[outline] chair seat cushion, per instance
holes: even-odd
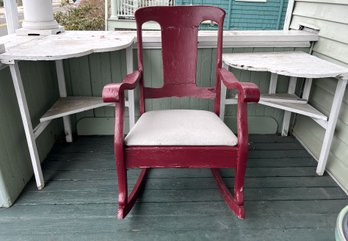
[[[234,134],[216,114],[212,112],[200,110],[162,110],[158,111],[152,111],[146,112],[142,115],[126,137],[124,142],[128,146],[233,146],[237,145],[237,138]]]

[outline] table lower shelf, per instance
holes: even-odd
[[[294,94],[282,93],[278,93],[274,94],[262,94],[260,98],[260,100],[269,102],[284,103],[282,102],[289,103],[297,103],[304,104],[308,102],[308,100],[304,99],[301,98]]]
[[[302,102],[298,103],[284,102],[278,102],[266,100],[264,100],[261,98],[259,102],[259,104],[260,104],[280,109],[294,113],[300,114],[306,116],[316,119],[327,121],[328,117],[320,112],[309,104]]]
[[[105,106],[110,106],[114,104],[108,103],[104,103],[101,97],[65,97],[60,99],[40,118],[40,122],[44,122],[52,120],[58,118],[85,111]]]

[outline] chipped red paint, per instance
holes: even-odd
[[[134,204],[146,174],[146,170],[150,168],[211,168],[212,172],[223,198],[232,211],[240,218],[244,218],[244,180],[248,150],[247,107],[247,102],[258,102],[260,95],[258,87],[251,83],[241,83],[227,70],[222,69],[222,43],[223,23],[225,12],[219,8],[207,6],[178,6],[174,7],[150,7],[138,9],[135,14],[137,26],[138,62],[138,70],[126,76],[122,83],[106,85],[103,90],[103,101],[108,102],[116,102],[115,111],[115,130],[114,147],[118,178],[119,205],[118,218],[123,219],[131,209]],[[145,98],[178,97],[194,97],[214,100],[214,112],[219,115],[221,80],[230,89],[235,89],[239,92],[238,99],[237,129],[238,133],[238,145],[233,147],[225,146],[151,146],[127,147],[124,143],[124,90],[133,89],[139,83],[140,107],[140,114],[145,113]],[[143,76],[142,35],[142,24],[148,21],[156,21],[161,25],[162,39],[163,75],[164,81],[162,88],[152,88],[144,87]],[[218,25],[217,51],[216,58],[216,84],[213,88],[197,87],[196,82],[197,49],[198,37],[198,25],[205,20],[214,20]],[[222,179],[217,168],[234,168],[236,172],[234,188],[234,195],[232,196]],[[132,192],[128,198],[127,179],[127,168],[139,168],[143,169]]]

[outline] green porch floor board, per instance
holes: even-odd
[[[10,241],[83,240],[162,240],[167,241],[190,240],[227,240],[307,240],[333,240],[335,223],[338,212],[348,204],[347,196],[328,175],[320,177],[315,174],[316,161],[307,153],[293,137],[283,137],[272,135],[265,136],[251,136],[248,165],[245,188],[245,198],[246,220],[239,220],[230,211],[222,200],[216,187],[209,169],[161,169],[151,170],[147,178],[144,190],[134,208],[124,221],[117,221],[117,185],[112,145],[113,137],[80,137],[72,144],[56,144],[44,163],[44,174],[47,184],[44,190],[38,192],[33,181],[28,185],[13,207],[6,209],[0,209],[0,241]],[[233,170],[222,170],[223,176],[230,189],[233,185]],[[138,170],[129,170],[129,183],[134,185]]]
[[[59,192],[52,191],[32,192],[27,192],[20,197],[19,201],[20,205],[36,205],[49,204],[53,205],[62,204],[82,204],[86,202],[91,203],[107,203],[116,202],[117,193],[115,191],[106,189],[100,189],[92,191],[88,190],[63,191]],[[307,200],[346,199],[346,195],[337,187],[317,187],[303,188],[299,187],[275,188],[246,188],[245,195],[245,201],[269,201],[294,200]],[[222,200],[217,189],[185,189],[173,190],[163,189],[155,190],[151,189],[145,191],[139,199],[140,203],[157,202],[213,202]]]
[[[323,228],[318,230],[317,228],[304,229],[300,228],[294,229],[287,229],[272,229],[250,230],[227,230],[223,232],[219,231],[203,230],[171,231],[173,230],[166,231],[158,230],[154,232],[138,232],[138,230],[120,231],[114,231],[110,230],[102,232],[96,233],[85,232],[81,233],[77,232],[68,234],[54,233],[36,235],[38,234],[29,234],[25,236],[21,235],[2,235],[2,241],[45,241],[49,240],[60,241],[72,240],[79,241],[86,241],[95,240],[99,241],[122,240],[142,241],[146,240],[157,241],[187,241],[185,240],[196,241],[225,240],[242,241],[269,240],[295,241],[300,240],[306,240],[327,241],[328,233],[332,233],[332,228]],[[115,220],[111,220],[112,223]]]
[[[51,205],[50,204],[36,205],[16,205],[8,209],[2,209],[1,214],[1,223],[12,222],[19,220],[45,220],[50,219],[54,220],[61,219],[74,219],[113,217],[117,209],[117,205],[113,202],[103,204],[102,209],[99,203],[91,203],[85,202],[85,205],[73,204]],[[245,206],[248,210],[249,217],[258,215],[261,209],[264,214],[259,217],[268,216],[280,216],[307,215],[333,215],[336,210],[345,206],[348,200],[312,200],[309,202],[306,200],[301,200],[295,201],[291,200],[279,201],[248,201]],[[136,216],[164,216],[168,217],[181,216],[205,216],[228,215],[230,214],[227,207],[222,201],[213,202],[197,202],[175,203],[171,202],[161,203],[145,203],[135,206],[129,217]],[[321,209],[317,210],[319,206]]]
[[[46,234],[52,232],[52,228],[60,227],[53,232],[58,233],[72,233],[76,232],[83,233],[99,233],[105,230],[113,230],[117,232],[135,231],[144,233],[170,230],[169,227],[171,227],[179,232],[184,231],[210,231],[214,232],[219,231],[230,231],[235,230],[235,232],[268,229],[275,229],[298,228],[298,222],[301,221],[303,228],[315,228],[319,229],[328,227],[328,223],[333,223],[336,217],[329,215],[303,215],[280,217],[271,215],[262,217],[249,215],[250,219],[242,222],[226,215],[212,216],[132,216],[132,220],[126,220],[121,224],[117,222],[117,218],[110,216],[99,217],[97,222],[87,218],[82,219],[78,218],[70,218],[51,220],[47,219],[43,225],[43,219],[25,220],[17,220],[18,226],[22,227],[15,233],[24,235],[29,232],[40,234]],[[1,223],[0,230],[2,234],[11,234],[11,229]],[[217,219],[212,221],[213,216]]]
[[[66,181],[85,180],[104,180],[115,179],[116,182],[115,173],[116,171],[113,169],[103,169],[97,170],[93,169],[89,169],[86,167],[82,170],[65,170],[64,168],[60,171],[49,170],[45,171],[45,180],[49,181],[54,180]],[[306,177],[316,176],[315,167],[279,167],[271,168],[273,167],[255,168],[248,168],[246,174],[247,177],[266,177],[264,176],[273,177],[295,177],[308,176]],[[210,170],[189,170],[185,169],[175,170],[171,170],[162,169],[160,170],[151,170],[149,174],[149,178],[168,178],[169,174],[172,178],[191,177],[206,177],[211,176]],[[223,177],[232,177],[234,173],[230,170],[221,170]],[[129,171],[129,178],[135,178],[136,175]]]
[[[99,154],[98,161],[95,160],[95,157],[89,154],[81,153],[75,153],[70,155],[70,153],[63,155],[55,155],[51,160],[44,163],[45,170],[60,171],[67,171],[65,170],[75,171],[109,169],[115,170],[115,162],[109,160],[113,160],[114,156],[113,153],[107,153]],[[260,159],[262,158],[249,158],[247,165],[250,168],[258,168],[267,167],[271,168],[280,167],[315,167],[317,164],[312,157],[298,158],[279,158],[273,157],[275,158]]]
[[[337,187],[337,185],[329,176],[325,176],[319,179],[316,177],[302,177],[298,178],[288,177],[251,177],[247,179],[245,184],[246,188],[276,188],[301,187],[309,188],[314,187]],[[215,189],[216,185],[214,179],[211,177],[200,177],[196,178],[181,178],[178,180],[173,181],[173,178],[149,179],[146,183],[146,190],[154,190],[159,189],[164,190],[169,189],[202,189],[209,188]],[[55,180],[49,182],[46,187],[49,187],[50,192],[69,191],[88,190],[88,191],[107,190],[116,192],[115,183],[116,180],[99,180],[96,182],[92,180],[57,181]],[[233,178],[224,178],[225,182],[228,187],[233,187]],[[25,191],[37,191],[36,186],[29,186]],[[130,180],[129,185],[135,184],[135,180]]]

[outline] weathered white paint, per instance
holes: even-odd
[[[290,25],[292,16],[292,13],[294,8],[295,0],[288,0],[288,3],[287,10],[284,22],[283,30],[285,31],[289,30]]]
[[[291,112],[287,111],[284,112],[282,127],[281,135],[283,136],[287,136],[289,131],[290,124],[291,118]],[[295,77],[290,77],[288,89],[288,93],[291,94],[295,94],[295,91],[297,82],[297,78]]]
[[[310,92],[312,84],[312,78],[306,78],[304,87],[303,91],[302,96],[303,99],[308,100],[310,95]]]
[[[108,103],[104,103],[101,97],[84,97],[72,96],[70,97],[64,97],[59,99],[40,119],[40,122],[43,122],[70,115],[89,110],[105,106],[109,106],[113,104]]]
[[[127,105],[129,112],[129,129],[131,129],[135,124],[135,107],[134,90],[129,90],[128,93],[128,98]],[[133,51],[132,46],[129,46],[126,50],[127,71],[127,75],[128,74],[133,72]]]
[[[19,27],[18,16],[17,5],[15,0],[4,0],[4,4],[6,21],[8,34],[15,33],[16,29],[20,28]]]
[[[54,20],[53,16],[52,1],[48,0],[23,0],[23,8],[24,20],[21,26],[25,29],[36,30],[42,30],[55,29],[59,28],[59,27],[58,23]]]
[[[54,29],[43,30],[37,29],[39,30],[32,29],[28,29],[20,28],[16,30],[16,34],[22,36],[28,36],[37,35],[41,36],[54,35],[59,34],[65,31],[64,28],[65,27],[59,26],[58,28]]]
[[[127,53],[127,58],[132,58],[132,54],[131,50],[134,37],[127,35],[120,36],[114,32],[89,32],[73,31],[57,35],[33,37],[31,36],[18,36],[14,34],[0,39],[0,43],[4,43],[6,48],[6,52],[0,55],[0,61],[5,64],[9,64],[11,69],[11,74],[16,90],[17,97],[21,112],[24,128],[26,132],[28,146],[30,151],[31,159],[37,185],[40,190],[44,187],[44,182],[35,140],[45,128],[48,124],[41,124],[33,130],[28,108],[26,102],[25,95],[21,81],[17,60],[29,60],[33,61],[42,60],[54,60],[56,64],[58,84],[61,98],[48,110],[40,120],[42,123],[57,118],[63,117],[63,120],[66,136],[67,143],[72,141],[72,135],[69,115],[103,106],[110,105],[103,102],[100,97],[67,97],[62,59],[77,57],[83,56],[95,52],[102,52],[113,51],[128,48]],[[130,113],[134,115],[134,104],[128,103],[129,108],[133,108]],[[131,71],[132,67],[128,59],[127,71]],[[134,102],[134,97],[131,92],[130,99]],[[134,116],[130,119],[134,125]]]
[[[224,48],[235,47],[310,47],[310,42],[319,40],[317,34],[310,33],[303,31],[293,30],[285,31],[273,30],[268,31],[224,31]],[[143,48],[161,48],[161,38],[160,31],[145,31],[143,34]],[[198,35],[198,47],[203,48],[207,48],[216,47],[216,39],[217,35],[216,31],[200,31]],[[133,34],[135,37],[135,32],[125,31],[124,34]]]
[[[58,60],[84,56],[97,52],[107,52],[119,50],[126,48],[132,45],[134,37],[127,35],[121,35],[117,32],[97,31],[68,31],[58,35],[42,36],[38,37],[26,36],[28,37],[12,35],[6,39],[5,43],[6,51],[4,54],[0,55],[1,62],[8,63],[14,60],[46,60]],[[7,40],[19,43],[16,45],[7,45],[8,41]]]
[[[296,103],[300,103],[304,104],[308,102],[307,101],[306,99],[303,99],[294,94],[282,93],[277,93],[273,94],[262,94],[260,98],[263,101],[267,102],[268,101],[275,102]]]
[[[310,105],[305,103],[282,102],[276,101],[265,101],[261,99],[260,98],[259,104],[260,104],[280,109],[307,116],[312,118],[319,119],[326,121],[329,118]]]
[[[35,139],[37,139],[40,135],[50,123],[52,121],[45,121],[47,122],[42,122],[37,125],[34,129],[34,131],[33,129]]]
[[[108,29],[108,19],[109,9],[108,0],[105,0],[104,3],[104,20],[105,26],[104,30],[107,31]]]
[[[44,181],[39,157],[33,129],[30,115],[25,94],[18,64],[18,62],[16,62],[8,67],[10,68],[15,90],[18,103],[23,124],[28,145],[30,155],[34,174],[37,186],[39,190],[44,189]]]
[[[276,89],[278,78],[278,74],[274,73],[271,73],[271,76],[269,88],[269,94],[274,94],[276,93]]]
[[[223,63],[232,67],[252,71],[265,71],[281,75],[290,76],[288,94],[294,94],[296,86],[296,77],[307,78],[302,96],[304,101],[303,103],[289,102],[284,102],[283,98],[279,101],[266,100],[261,98],[258,103],[280,109],[285,110],[283,122],[282,135],[287,135],[289,129],[289,125],[291,117],[291,113],[295,113],[307,116],[313,119],[325,129],[325,134],[317,168],[317,175],[323,175],[332,141],[338,117],[348,78],[348,69],[321,59],[303,52],[270,52],[266,53],[247,53],[223,54]],[[306,103],[310,94],[310,89],[312,82],[312,78],[331,78],[329,77],[338,79],[338,83],[336,89],[332,106],[330,111],[329,118],[314,108],[310,105]],[[271,84],[270,92],[275,91],[274,85],[276,84]]]
[[[245,53],[223,54],[223,62],[232,67],[252,71],[264,71],[292,77],[309,78],[327,78],[331,77],[339,79],[348,79],[348,69],[321,59],[303,52],[296,51],[292,52],[252,53]]]
[[[62,60],[56,60],[55,62],[56,66],[56,70],[58,83],[59,93],[61,98],[67,97],[67,93],[65,79],[64,71],[63,62]],[[73,141],[72,135],[72,131],[70,117],[69,115],[65,115],[67,116],[63,116],[63,123],[65,132],[66,140],[69,143]]]
[[[317,119],[313,119],[316,123],[320,125],[322,128],[327,129],[328,123],[326,120]]]
[[[317,169],[316,171],[318,175],[323,175],[323,174],[325,170],[328,157],[336,125],[337,122],[340,109],[344,95],[348,79],[347,78],[345,79],[340,79],[337,85],[332,105],[329,117],[327,128],[324,137],[320,155],[319,158]]]
[[[29,60],[33,61],[42,60],[58,60],[87,55],[96,52],[113,51],[131,47],[135,33],[133,32],[90,32],[70,31],[54,36],[19,36],[13,35],[5,36],[0,38],[0,43],[5,44],[6,49],[6,53],[0,55],[0,61],[7,64],[14,64],[16,60]],[[276,39],[279,46],[297,46],[304,47],[309,46],[310,41],[315,41],[318,36],[298,31],[290,31],[286,32],[280,31],[268,31],[264,32],[258,31],[249,31],[239,32],[229,31],[225,33],[226,35],[226,43],[225,47],[236,45],[245,46],[258,46],[261,42],[263,46],[270,46],[274,47]],[[215,45],[216,39],[216,32],[200,32],[200,40],[207,46],[211,46]],[[149,45],[154,44],[159,47],[161,46],[160,33],[150,34],[145,33],[144,41]],[[234,41],[237,38],[237,42]]]
[[[320,30],[319,34],[320,40],[314,44],[313,51],[313,55],[317,56],[328,61],[336,63],[343,66],[348,67],[348,20],[347,16],[348,8],[348,0],[296,0],[295,6],[291,22],[291,28],[296,28],[300,24],[312,25],[317,26]],[[333,139],[334,147],[330,149],[326,170],[348,194],[348,154],[347,135],[348,127],[347,123],[348,114],[346,105],[348,100],[347,95],[345,95],[338,122],[339,127],[335,132]],[[318,159],[320,154],[321,148],[325,133],[317,124],[306,118],[297,118],[295,124],[293,133],[299,141],[301,141],[308,150],[310,150],[313,156]],[[313,81],[312,92],[310,96],[309,101],[323,112],[328,114],[330,110],[335,92],[335,81],[329,79],[327,80]]]
[[[227,88],[226,87],[223,83],[222,81],[221,84],[221,88],[220,105],[220,113],[219,115],[221,120],[224,121],[225,111],[226,99]],[[228,70],[229,69],[228,65],[227,65],[223,63],[222,67]]]
[[[118,1],[112,0],[110,2],[110,7],[111,11],[110,14],[110,18],[111,20],[115,20],[119,19],[117,17],[117,5]],[[108,0],[105,0],[105,3],[108,4]]]
[[[136,33],[131,31],[81,31],[67,31],[57,36],[21,36],[9,35],[0,38],[0,43],[5,44],[6,49],[11,50],[11,47],[26,43],[27,42],[28,47],[35,47],[35,44],[30,45],[30,42],[36,40],[42,47],[47,46],[47,48],[52,47],[58,47],[59,51],[48,50],[47,54],[54,55],[56,59],[61,54],[60,59],[75,57],[79,57],[74,55],[70,56],[63,55],[64,50],[62,50],[64,41],[66,46],[74,46],[68,51],[73,51],[72,48],[78,47],[78,51],[82,55],[86,55],[95,52],[100,52],[113,51],[128,47],[126,39],[131,39],[136,37]],[[224,47],[310,47],[310,42],[318,40],[318,35],[301,31],[292,30],[290,31],[224,31]],[[161,36],[159,31],[145,31],[143,34],[144,48],[161,48]],[[217,33],[213,31],[199,31],[199,41],[198,45],[200,48],[216,46],[216,41]],[[39,60],[50,60],[44,53]],[[94,42],[93,47],[87,42]],[[19,57],[21,53],[13,53]],[[125,41],[126,43],[122,46],[121,41]],[[30,60],[29,55],[25,58]],[[119,48],[115,48],[115,43]],[[49,42],[55,42],[55,44],[51,43]]]
[[[7,30],[8,34],[14,33],[16,29],[17,29],[19,25],[18,22],[18,18],[17,5],[15,0],[4,0],[5,15],[7,27]],[[0,44],[0,54],[4,52],[5,52],[5,48],[4,44]],[[5,66],[0,63],[0,70],[4,68]]]

